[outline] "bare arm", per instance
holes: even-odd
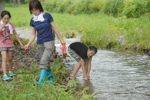
[[[88,72],[87,73],[88,79],[90,76],[91,64],[92,58],[90,58],[88,62],[88,67],[87,65],[88,68]]]
[[[84,79],[87,80],[88,79],[85,67],[86,67],[85,64],[84,60],[82,58],[81,61],[81,65],[84,76]]]
[[[23,45],[20,39],[20,38],[15,30],[14,29],[13,33],[19,43],[22,48],[23,48]]]
[[[28,48],[33,41],[35,40],[36,36],[36,31],[34,27],[32,27],[32,33],[29,41],[27,45],[25,45],[25,49],[29,49]]]
[[[53,31],[54,31],[61,43],[63,43],[63,41],[59,31],[56,26],[54,22],[54,21],[50,23],[52,26]]]

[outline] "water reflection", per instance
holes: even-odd
[[[92,82],[89,80],[85,81],[84,82],[84,87],[89,87],[88,91],[86,91],[90,94],[92,94],[94,91],[95,93],[94,88]]]

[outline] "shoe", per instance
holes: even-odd
[[[40,77],[37,83],[37,85],[39,85],[43,83],[47,75],[47,71],[43,69],[40,71]]]
[[[52,60],[50,60],[50,62],[55,62]]]
[[[54,85],[54,79],[52,73],[52,71],[51,71],[47,72],[48,81],[49,80],[51,85]]]
[[[9,77],[13,77],[15,74],[13,72],[9,72],[8,75]]]
[[[53,58],[57,59],[57,54],[52,56],[54,57]]]
[[[4,76],[3,76],[2,80],[5,81],[7,81],[11,79],[6,75]]]

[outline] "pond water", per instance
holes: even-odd
[[[92,62],[92,66],[90,76],[90,80],[86,81],[83,80],[83,76],[81,68],[77,74],[77,78],[84,86],[88,86],[89,88],[89,92],[93,92],[95,91],[98,93],[94,96],[99,100],[150,100],[150,57],[145,55],[134,54],[128,53],[123,53],[110,51],[104,50],[98,50],[98,52],[93,58]],[[67,64],[70,71],[70,74],[73,69],[75,64],[77,63],[74,59],[70,58],[67,58],[65,63]],[[67,46],[71,43],[75,41],[79,41],[79,39],[66,39]],[[24,37],[29,38],[31,34],[26,34],[30,32],[26,32],[24,33],[20,33],[20,37]],[[56,49],[59,54],[61,54],[60,48],[60,44],[56,44]],[[57,39],[55,43],[59,43]]]

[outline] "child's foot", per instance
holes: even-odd
[[[66,81],[72,80],[70,77],[68,77],[67,76]]]
[[[70,79],[76,79],[76,77],[74,76],[70,76]]]
[[[13,77],[15,74],[13,72],[9,72],[8,76],[11,77]]]
[[[76,77],[72,78],[73,77],[67,77],[66,80],[67,81],[76,79]]]
[[[57,59],[57,54],[56,54],[52,56],[55,57],[53,58]]]
[[[6,75],[4,75],[2,79],[3,81],[7,81],[11,79]]]

